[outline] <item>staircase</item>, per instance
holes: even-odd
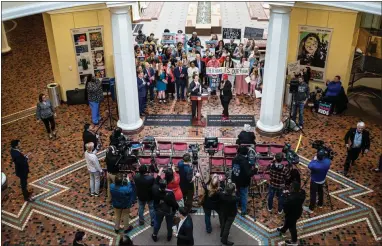
[[[358,81],[363,78],[382,78],[382,59],[379,59],[375,57],[369,56],[365,56],[364,54],[356,52],[354,56],[349,84],[349,91],[353,90],[354,84]]]

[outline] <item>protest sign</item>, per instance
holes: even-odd
[[[206,74],[212,75],[216,74],[220,74],[237,75],[248,75],[249,73],[249,68],[228,68],[222,67],[218,68],[208,67],[206,69]]]
[[[164,44],[175,44],[176,42],[176,34],[174,33],[163,33],[162,36],[161,43]]]
[[[250,38],[255,40],[259,40],[263,39],[264,29],[255,28],[249,27],[245,27],[244,38]]]
[[[223,39],[241,39],[241,29],[231,28],[223,28]]]
[[[217,47],[218,43],[218,40],[209,40],[211,41],[206,41],[205,43],[207,48],[208,45],[210,45],[211,48],[213,48]]]

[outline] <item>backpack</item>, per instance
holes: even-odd
[[[248,147],[248,152],[247,156],[250,166],[254,166],[256,162],[256,153],[254,149],[250,147]]]

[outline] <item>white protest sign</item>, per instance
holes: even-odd
[[[228,68],[222,67],[218,68],[208,67],[206,69],[206,74],[212,75],[217,74],[221,74],[238,75],[248,75],[249,73],[249,68]]]

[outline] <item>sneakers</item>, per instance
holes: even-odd
[[[247,212],[243,212],[242,211],[241,216],[245,217],[245,216],[249,214]]]
[[[296,246],[299,244],[297,242],[293,242],[290,240],[286,240],[285,243],[285,245],[292,245],[290,246],[294,245]]]
[[[227,242],[222,242],[223,245],[232,246],[234,243],[230,241],[227,240]]]
[[[139,225],[141,226],[144,225],[144,221],[139,221]]]
[[[96,197],[99,197],[101,195],[98,193],[94,193],[95,198]]]
[[[158,238],[157,235],[152,234],[151,236],[154,242],[157,242]]]
[[[269,206],[267,206],[267,210],[270,212],[272,212],[272,208],[269,208]]]
[[[281,235],[284,239],[286,236],[283,232],[282,234],[281,228],[277,228],[277,230],[280,234],[280,237]]]
[[[50,132],[49,137],[50,140],[51,138],[52,140],[53,136]]]
[[[281,215],[283,212],[283,210],[277,212],[279,213],[277,214]]]
[[[94,196],[94,193],[89,193],[89,196],[92,197]]]
[[[311,214],[314,212],[307,206],[303,206],[303,210]]]

